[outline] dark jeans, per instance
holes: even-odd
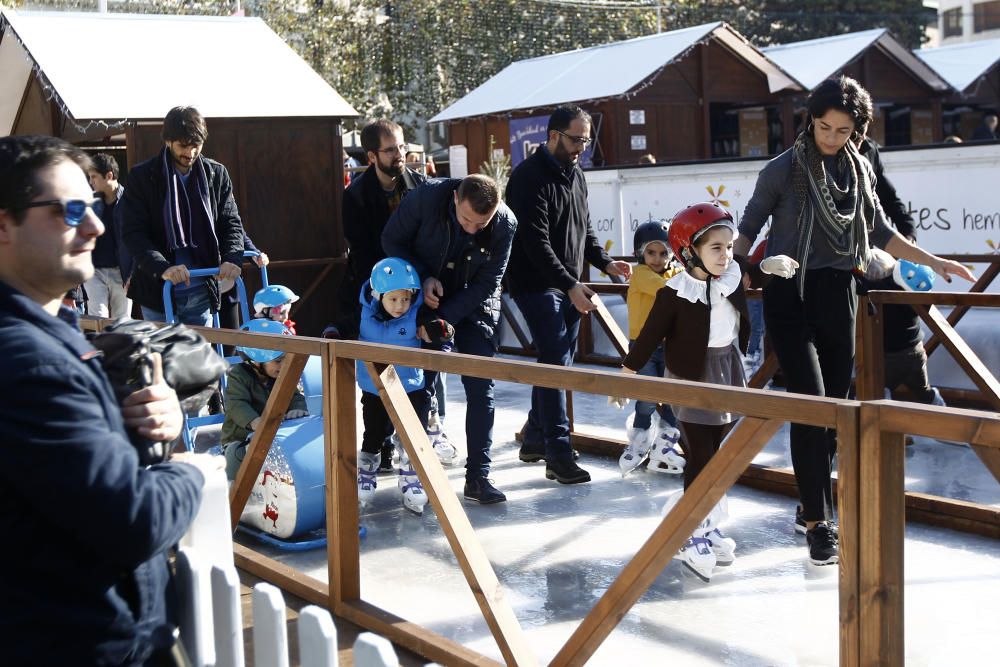
[[[213,322],[210,297],[207,287],[203,286],[173,293],[174,320],[187,325],[212,326]],[[141,306],[142,315],[144,320],[151,321],[166,322],[164,312]]]
[[[636,400],[635,415],[633,421],[633,427],[643,430],[648,430],[652,423],[652,415],[654,411],[658,412],[663,420],[672,426],[677,427],[677,420],[670,405]],[[643,367],[637,371],[639,375],[664,378],[665,365],[663,344],[660,344]],[[636,343],[633,339],[630,343],[630,348]]]
[[[521,294],[513,298],[527,324],[537,351],[539,362],[563,366],[571,366],[575,354],[580,318],[568,295],[560,291],[550,290],[545,292]],[[567,414],[565,394],[562,390],[533,387],[531,407],[523,434],[523,442],[528,445],[544,442],[546,458],[572,460],[572,449],[570,445],[570,426]]]
[[[747,356],[753,355],[758,352],[762,352],[764,331],[763,303],[762,299],[748,299],[747,304],[750,317],[751,331],[747,352]]]
[[[773,278],[764,290],[764,309],[766,332],[773,345],[789,392],[840,399],[847,398],[851,381],[855,349],[855,325],[857,302],[854,277],[850,272],[832,269],[807,270],[805,280],[804,301],[798,296],[796,279]],[[793,423],[790,427],[791,456],[805,521],[829,520],[833,518],[833,502],[831,482],[832,459],[836,449],[835,430]]]
[[[492,379],[467,376],[461,378],[466,397],[466,440],[468,457],[466,467],[466,479],[471,480],[488,477],[491,461],[490,454],[495,413],[494,390],[494,383]],[[496,351],[493,342],[488,339],[478,325],[468,319],[464,319],[454,324],[455,332],[454,344],[436,348],[425,345],[428,349],[456,350],[464,354],[488,357],[495,357]],[[438,372],[425,370],[425,391],[428,398],[433,394]]]
[[[363,391],[361,399],[364,428],[362,443],[362,451],[372,454],[379,453],[385,440],[394,433],[394,427],[387,411],[379,395]],[[420,420],[422,425],[426,428],[428,410],[427,395],[421,388],[408,393],[407,396]]]

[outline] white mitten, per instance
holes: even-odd
[[[620,409],[624,409],[629,403],[630,399],[624,397],[620,397],[608,396],[608,405],[612,405]]]
[[[285,415],[287,419],[295,419],[305,417],[309,415],[308,410],[289,410]]]
[[[768,257],[761,261],[760,266],[761,271],[765,273],[788,279],[794,276],[799,266],[798,262],[792,258],[786,255],[777,255]]]

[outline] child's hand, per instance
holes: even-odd
[[[296,419],[305,417],[309,416],[308,410],[289,410],[285,415],[287,419]]]

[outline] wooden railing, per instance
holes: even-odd
[[[495,665],[492,660],[442,636],[372,605],[361,598],[358,524],[355,360],[361,360],[374,377],[381,397],[507,665],[537,665],[501,586],[394,371],[395,364],[545,387],[737,412],[745,415],[720,449],[619,575],[552,660],[551,665],[583,665],[672,558],[685,540],[786,421],[837,429],[839,482],[837,490],[840,525],[839,608],[840,665],[903,665],[903,432],[967,441],[997,454],[1000,447],[1000,415],[880,401],[864,403],[537,364],[355,342],[288,337],[196,328],[212,342],[283,350],[289,358],[283,367],[230,495],[232,516],[239,517],[282,416],[273,406],[286,403],[309,354],[323,358],[328,584],[237,544],[234,548],[237,566],[290,592],[434,661],[449,665]]]

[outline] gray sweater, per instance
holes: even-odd
[[[789,149],[772,160],[761,170],[752,196],[746,207],[739,225],[739,232],[752,245],[767,219],[772,217],[765,256],[786,255],[794,257],[798,233],[798,220],[800,204],[794,193],[792,185],[793,149]],[[808,269],[833,268],[848,270],[853,269],[853,259],[848,256],[838,256],[832,250],[824,251],[816,245],[823,244],[822,235],[813,233],[813,244],[809,254]],[[870,242],[883,249],[895,233],[889,224],[876,196],[874,228],[869,237]],[[863,159],[861,163],[865,169],[865,174],[874,189],[875,175],[868,161]]]

